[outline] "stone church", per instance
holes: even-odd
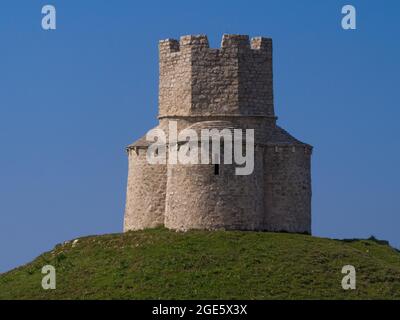
[[[210,48],[207,37],[203,35],[181,36],[180,41],[173,39],[159,41],[159,123],[157,127],[168,133],[168,121],[177,121],[178,130],[190,128],[199,132],[203,129],[254,129],[254,172],[249,175],[235,175],[234,165],[221,163],[217,168],[215,164],[149,164],[146,155],[149,144],[146,135],[127,147],[129,167],[124,225],[124,231],[143,229],[160,226],[179,231],[194,229],[217,230],[242,230],[311,233],[311,159],[312,147],[296,139],[276,124],[277,118],[274,111],[273,84],[272,39],[262,37],[249,38],[245,35],[224,35],[220,49]]]

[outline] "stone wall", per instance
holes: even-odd
[[[159,115],[172,114],[188,114],[191,104],[191,57],[190,50],[180,50],[179,41],[167,39],[159,42],[159,57],[160,61],[159,66]]]
[[[167,169],[166,165],[156,164],[148,164],[146,157],[146,148],[128,148],[128,156],[129,166],[128,171],[127,194],[124,224],[124,231],[156,227],[164,224],[165,200],[167,173]]]
[[[219,175],[215,175],[215,164],[181,165],[168,165],[167,197],[166,201],[165,224],[167,228],[183,231],[191,229],[201,229],[214,230],[218,229],[233,230],[261,230],[264,216],[263,197],[263,169],[262,152],[256,152],[255,169],[253,174],[245,176],[235,175],[235,165],[219,164]]]
[[[162,40],[159,45],[160,60],[159,104],[160,104],[159,116],[186,116],[247,115],[256,115],[273,116],[272,51],[272,39],[257,37],[250,40],[248,36],[238,35],[224,35],[220,49],[210,49],[206,35],[197,36],[182,36],[179,41],[172,39]]]
[[[238,76],[239,80],[239,101],[240,113],[244,115],[263,115],[274,116],[273,91],[272,55],[272,40],[267,38],[258,37],[251,40],[251,50],[247,49],[239,53],[239,72]]]
[[[268,146],[265,150],[264,174],[265,182],[264,205],[266,209],[265,216],[265,229],[271,231],[282,231],[304,233],[311,233],[311,147],[303,145],[286,144],[288,145],[274,145]]]

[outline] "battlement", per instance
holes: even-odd
[[[220,49],[214,49],[210,48],[208,39],[206,35],[189,35],[181,36],[179,41],[175,39],[167,39],[159,41],[159,46],[160,56],[166,55],[177,52],[189,49],[192,50],[200,50],[209,49],[214,51],[217,50],[229,50],[233,49],[252,50],[257,50],[264,51],[272,55],[272,39],[263,37],[254,37],[250,39],[248,35],[224,34],[222,38]]]
[[[179,41],[175,39],[167,39],[159,42],[160,65],[159,98],[159,117],[178,116],[211,116],[222,115],[245,116],[263,116],[274,117],[272,71],[272,40],[264,37],[255,37],[251,39],[246,35],[234,35],[224,34],[221,43],[221,47],[217,49],[210,48],[208,39],[206,35],[187,35],[180,37]]]

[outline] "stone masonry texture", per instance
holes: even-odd
[[[124,231],[145,229],[160,226],[179,231],[195,229],[216,230],[248,230],[303,233],[311,233],[311,159],[312,147],[296,139],[276,124],[273,96],[272,42],[270,38],[258,37],[250,39],[247,35],[224,35],[220,49],[210,48],[206,35],[181,36],[180,40],[168,39],[159,42],[159,128],[168,133],[168,121],[177,121],[179,131],[188,128],[198,131],[202,129],[255,129],[255,149],[254,172],[249,175],[235,175],[235,165],[220,163],[218,176],[214,164],[149,164],[145,158],[149,143],[144,136],[127,147],[129,166],[124,224]]]

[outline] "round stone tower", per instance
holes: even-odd
[[[146,154],[149,143],[144,137],[127,148],[128,158],[128,177],[126,203],[124,223],[124,230],[137,230],[160,226],[164,225],[165,198],[167,175],[167,164],[150,164],[147,160]]]
[[[263,200],[263,162],[262,153],[256,151],[253,175],[237,175],[235,165],[224,163],[226,140],[224,145],[221,145],[220,156],[219,163],[213,163],[213,155],[210,141],[208,164],[203,163],[197,164],[168,164],[165,224],[167,228],[184,231],[191,229],[206,229],[210,230],[221,229],[254,230],[259,230],[263,228],[262,224],[264,215]],[[240,128],[227,121],[202,121],[194,124],[188,128],[197,132],[198,137],[201,137],[201,130],[229,130],[233,137],[233,131]],[[178,145],[181,149],[188,141],[178,141]],[[200,138],[198,142],[199,147],[202,142]]]
[[[195,164],[169,163],[153,165],[146,162],[146,153],[150,144],[144,137],[128,147],[129,159],[128,186],[124,230],[140,229],[163,225],[174,230],[205,229],[211,230],[220,229],[281,231],[311,233],[311,189],[310,158],[312,147],[297,140],[276,125],[273,97],[272,39],[260,37],[250,39],[244,35],[224,35],[220,49],[209,48],[208,39],[204,35],[181,37],[179,41],[170,38],[159,42],[160,69],[159,90],[159,128],[164,130],[167,143],[167,159],[173,147],[181,148],[188,144],[186,140],[171,140],[170,123],[175,122],[178,131],[189,129],[201,136],[201,130],[229,131],[254,129],[254,169],[250,175],[236,175],[235,164],[212,163],[212,159],[207,163]],[[223,141],[220,153],[222,158],[225,151]],[[203,141],[199,138],[198,145]]]

